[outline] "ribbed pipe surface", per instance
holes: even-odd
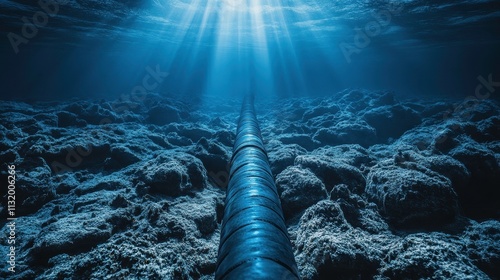
[[[230,178],[227,190],[215,279],[269,279],[274,280],[299,279],[298,272],[284,220],[279,198],[262,139],[260,130],[255,113],[252,96],[248,96],[243,102],[231,161]]]

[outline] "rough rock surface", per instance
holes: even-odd
[[[489,277],[476,266],[472,264],[467,256],[462,253],[463,245],[458,242],[455,243],[451,237],[444,234],[438,233],[425,234],[419,233],[409,235],[389,245],[389,251],[383,261],[380,271],[381,276],[377,279],[486,279]]]
[[[500,243],[500,222],[497,220],[489,220],[481,223],[473,222],[466,229],[463,234],[463,238],[468,257],[473,261],[471,262],[492,277],[498,278],[500,274],[500,248],[498,244]]]
[[[347,90],[321,98],[289,98],[275,102],[257,101],[257,111],[272,170],[275,176],[299,270],[303,279],[365,279],[500,279],[500,198],[496,191],[500,177],[500,108],[497,102],[487,99],[471,104],[463,100],[405,100],[393,93],[362,90]],[[0,271],[1,279],[70,279],[77,275],[84,279],[214,279],[226,185],[229,179],[228,168],[241,100],[209,100],[202,106],[147,93],[141,100],[117,101],[87,100],[44,103],[0,102],[0,181],[7,182],[7,165],[16,164],[16,272]],[[7,239],[3,237],[0,241],[0,255],[6,256],[9,250]],[[1,203],[0,215],[7,217],[7,204]],[[8,227],[4,220],[1,231],[7,233]]]
[[[296,258],[299,264],[301,275],[306,279],[325,279],[329,276],[334,275],[340,279],[368,279],[375,275],[386,250],[383,246],[389,242],[390,234],[372,234],[354,227],[348,221],[340,203],[327,200],[323,200],[306,210],[300,220],[298,228],[295,233]]]
[[[185,153],[172,151],[165,151],[156,156],[154,159],[147,161],[139,171],[137,175],[139,182],[143,182],[150,190],[150,192],[164,194],[170,196],[175,196],[183,194],[187,194],[197,189],[201,189],[205,187],[207,178],[206,171],[201,161],[197,158],[191,155]]]
[[[324,185],[321,180],[314,175],[310,170],[299,168],[294,166],[290,166],[278,175],[276,179],[276,184],[280,197],[285,218],[291,217],[301,211],[321,200],[326,199],[328,194]]]
[[[302,168],[308,168],[318,176],[318,177],[322,179],[329,192],[336,185],[342,183],[346,184],[354,191],[359,193],[364,189],[365,183],[365,179],[359,169],[345,163],[338,161],[333,158],[315,155],[305,155],[303,156],[298,156],[295,160],[295,165],[296,165]]]
[[[424,169],[421,171],[403,168],[395,166],[380,167],[376,166],[370,172],[368,176],[368,182],[366,186],[366,194],[369,199],[374,201],[379,207],[382,213],[394,224],[412,227],[424,226],[453,220],[458,212],[457,196],[452,187],[450,180],[432,171]]]

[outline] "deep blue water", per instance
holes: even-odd
[[[1,97],[12,99],[47,99],[79,96],[112,99],[120,96],[150,91],[169,96],[236,96],[252,90],[263,96],[299,96],[328,94],[347,88],[387,89],[408,95],[451,95],[461,97],[473,95],[480,76],[487,78],[491,73],[493,81],[500,80],[500,1],[433,1],[411,0],[402,1],[238,0],[157,0],[133,1],[61,0],[55,5],[41,5],[35,1],[1,0],[0,4],[1,62]],[[156,79],[148,80],[152,68],[157,74]]]
[[[500,279],[500,214],[498,188],[500,177],[500,6],[500,0],[442,1],[408,0],[395,1],[301,0],[9,0],[0,0],[0,184],[3,190],[0,206],[0,254],[3,258],[0,279],[91,279],[136,277],[142,279],[214,279],[221,240],[252,252],[252,248],[221,238],[222,225],[243,216],[223,212],[249,209],[246,198],[270,199],[267,193],[280,194],[274,206],[259,205],[272,213],[249,218],[270,222],[283,233],[281,208],[302,279],[352,279]],[[250,92],[256,94],[255,107],[263,141],[255,153],[232,152],[240,136],[254,148],[258,130],[245,109],[247,131],[236,133],[242,95]],[[229,188],[265,182],[265,191],[246,195]],[[14,231],[7,223],[7,215],[16,217],[16,249],[9,245]],[[226,206],[226,192],[232,202],[242,203],[243,208]],[[249,180],[230,173],[252,171]],[[12,259],[18,271],[11,273]],[[234,228],[251,228],[235,223]],[[18,177],[13,184],[12,169]],[[275,178],[276,190],[269,184]]]

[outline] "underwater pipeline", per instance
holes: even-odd
[[[253,96],[249,95],[243,101],[231,160],[230,177],[226,195],[215,279],[269,279],[278,280],[299,279],[298,269],[294,257],[290,240],[286,228],[279,197],[271,170],[254,109]]]

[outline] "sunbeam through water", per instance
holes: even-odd
[[[8,0],[0,0],[0,218],[0,279],[304,279],[500,279],[500,108],[500,0]]]

